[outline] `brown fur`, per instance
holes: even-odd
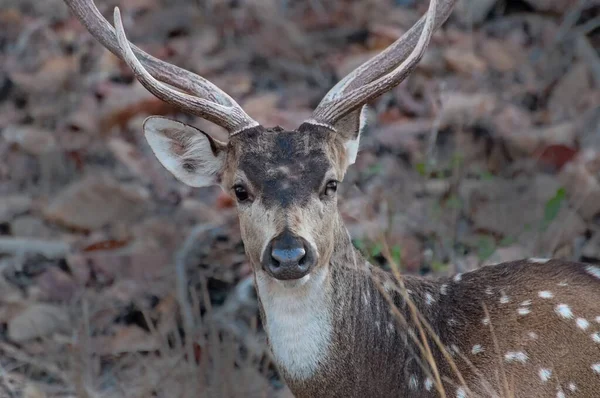
[[[579,397],[595,397],[600,395],[600,375],[593,372],[591,365],[600,362],[600,344],[592,341],[591,334],[600,330],[596,317],[600,314],[600,281],[585,271],[582,264],[558,261],[541,264],[526,260],[487,267],[462,275],[459,282],[452,279],[435,281],[413,277],[405,277],[406,288],[411,291],[410,297],[452,357],[473,396],[510,396],[511,392],[516,397],[556,397],[559,390],[570,396],[574,385]],[[425,388],[425,380],[431,369],[409,334],[410,329],[419,340],[418,329],[398,289],[389,292],[408,326],[391,313],[388,303],[377,286],[396,285],[390,275],[366,263],[355,250],[343,231],[337,231],[336,248],[331,262],[335,320],[334,349],[316,377],[302,382],[286,379],[296,397],[439,397],[434,385],[429,392]],[[456,397],[461,383],[433,340],[429,342],[448,397]],[[568,304],[574,313],[573,319],[562,319],[555,311],[557,304]],[[507,361],[505,354],[523,351],[528,356],[523,364],[517,360]],[[575,324],[578,317],[588,320],[590,326],[584,331]],[[552,371],[547,381],[543,382],[540,377],[541,368]],[[538,297],[539,291],[550,291],[555,296],[551,299]],[[519,315],[518,308],[530,308],[531,313]],[[487,308],[491,322],[484,326]],[[427,305],[427,293],[436,301]],[[481,346],[482,352],[473,353],[474,346]],[[446,285],[445,294],[441,294],[441,285]],[[530,306],[521,305],[527,300],[531,300]],[[509,302],[500,302],[504,294]],[[411,377],[417,382],[411,386]]]
[[[329,200],[323,200],[319,196],[328,179],[343,180],[345,170],[341,166],[345,161],[342,141],[338,136],[324,128],[307,125],[297,131],[284,131],[280,128],[268,129],[258,127],[237,135],[229,142],[228,156],[223,178],[223,187],[228,190],[236,183],[243,184],[255,200],[249,205],[239,204],[238,211],[246,252],[254,265],[260,269],[260,259],[264,248],[268,241],[287,227],[294,233],[306,239],[315,245],[320,258],[319,265],[327,264],[333,250],[333,237],[332,228],[337,215],[336,210],[337,202],[335,196]]]
[[[368,264],[354,247],[337,211],[337,201],[322,202],[318,195],[327,173],[339,180],[343,178],[345,161],[342,140],[325,128],[304,126],[302,133],[259,128],[238,135],[230,142],[224,181],[228,187],[237,181],[246,184],[255,199],[252,205],[239,205],[240,225],[247,253],[257,273],[261,272],[260,258],[266,242],[286,226],[317,245],[320,267],[329,267],[329,297],[322,305],[329,305],[334,316],[333,336],[328,357],[320,364],[317,374],[306,380],[296,380],[283,369],[279,369],[296,397],[389,397],[438,397],[434,384],[428,392],[425,381],[433,372],[413,339],[419,337],[418,328],[393,278],[388,274]],[[435,281],[411,277],[404,279],[409,296],[451,355],[472,396],[505,396],[512,392],[518,397],[555,397],[560,390],[568,396],[576,389],[577,396],[592,397],[600,393],[600,375],[593,372],[591,365],[600,362],[600,344],[593,341],[592,334],[600,331],[600,280],[584,270],[583,264],[555,261],[542,264],[533,261],[521,261],[482,268],[453,279]],[[459,379],[435,342],[430,337],[428,341],[448,397],[458,396]],[[381,290],[382,286],[408,323],[404,325],[393,313]],[[558,304],[567,304],[573,313],[573,319],[563,319],[557,312]],[[588,321],[585,330],[577,325],[577,317]],[[312,167],[302,173],[303,162],[314,161]],[[541,291],[551,291],[553,298],[539,297]],[[263,321],[269,318],[260,304]],[[483,323],[488,310],[490,323]],[[267,184],[272,179],[274,187]]]

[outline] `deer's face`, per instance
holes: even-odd
[[[307,280],[306,276],[319,267],[327,267],[334,247],[335,235],[339,221],[337,206],[337,186],[342,181],[348,165],[354,162],[360,129],[348,139],[327,128],[306,123],[296,131],[286,131],[280,128],[268,129],[258,126],[232,136],[228,144],[218,142],[195,128],[163,118],[151,117],[145,124],[146,138],[162,164],[180,180],[192,186],[218,184],[236,199],[241,231],[247,254],[256,272],[272,278],[284,281]]]
[[[343,145],[330,130],[312,128],[306,131],[294,132],[287,131],[254,129],[234,137],[230,143],[230,160],[225,174],[224,185],[236,198],[242,235],[248,256],[259,272],[263,271],[272,277],[282,280],[295,280],[306,276],[316,267],[327,264],[333,248],[333,237],[337,216],[336,186],[344,177],[346,157]]]
[[[294,132],[263,128],[244,111],[229,95],[207,80],[193,73],[158,60],[138,48],[133,49],[126,35],[118,6],[113,13],[115,31],[113,32],[91,0],[66,0],[72,11],[98,40],[128,64],[141,84],[159,98],[188,112],[206,119],[226,129],[230,135],[230,142],[225,144],[190,126],[161,117],[149,117],[144,124],[146,138],[160,162],[180,180],[195,187],[217,184],[237,197],[240,223],[247,252],[257,272],[265,272],[277,280],[300,280],[314,269],[327,263],[331,254],[338,217],[336,209],[335,185],[342,180],[346,167],[355,161],[361,129],[364,125],[364,105],[402,82],[416,66],[424,54],[435,28],[450,15],[455,0],[445,2],[438,8],[437,0],[430,1],[427,16],[384,51],[347,75],[328,92],[312,113],[311,117]]]

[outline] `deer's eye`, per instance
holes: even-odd
[[[327,196],[333,196],[337,190],[338,182],[339,181],[332,180],[328,182],[327,181],[324,194]]]
[[[246,189],[246,188],[241,185],[236,185],[233,187],[237,200],[240,202],[244,202],[248,200],[249,199],[249,195]]]

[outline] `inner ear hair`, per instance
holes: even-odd
[[[196,187],[206,186],[219,183],[225,163],[227,145],[213,138],[197,128],[177,121],[162,117],[153,116],[144,120],[144,130],[147,141],[160,162],[177,178],[188,185]]]
[[[368,109],[367,105],[363,105],[362,107],[350,113],[341,119],[336,123],[334,127],[342,137],[346,140],[353,140],[357,139],[360,135],[363,128],[363,122],[367,123],[366,122],[367,117],[368,113]]]

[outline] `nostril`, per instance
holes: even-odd
[[[316,253],[310,244],[304,239],[294,235],[288,231],[284,231],[279,235],[271,240],[265,249],[261,261],[264,270],[274,278],[280,280],[292,280],[301,278],[307,275],[316,264]]]
[[[271,256],[274,261],[274,266],[277,267],[281,264],[300,264],[306,255],[306,251],[302,246],[297,248],[274,248],[272,251]]]
[[[275,269],[280,267],[280,261],[275,258],[276,257],[271,256],[271,259],[270,266]]]

